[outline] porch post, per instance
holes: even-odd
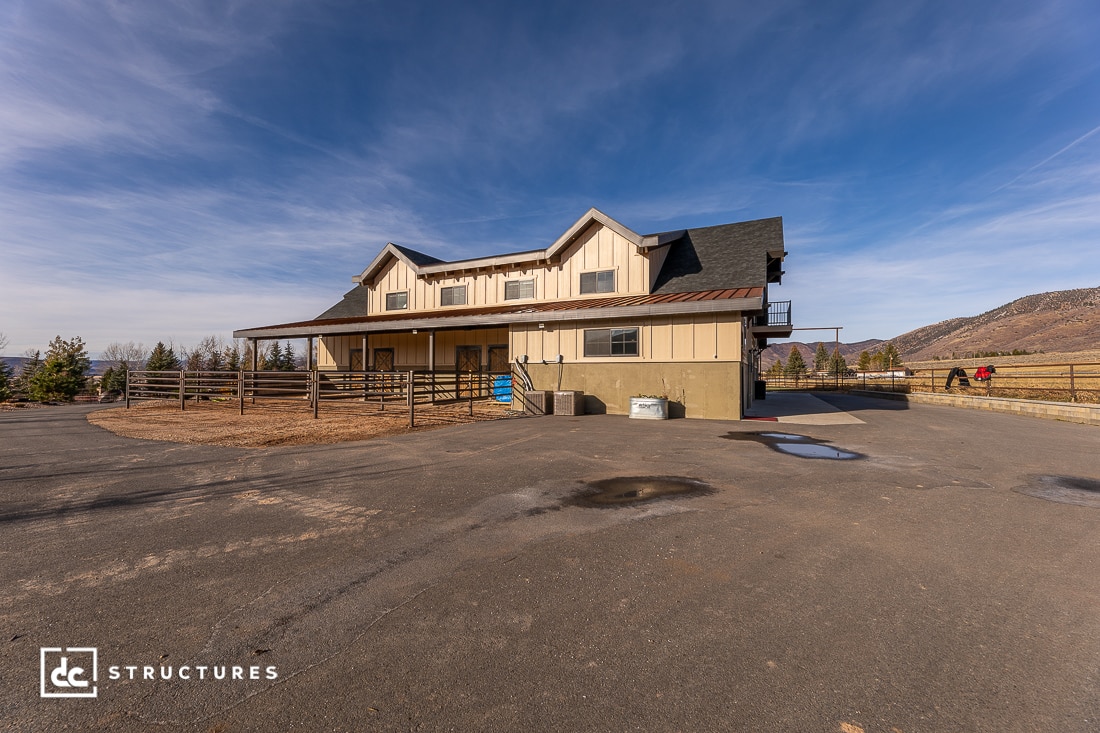
[[[365,372],[369,369],[368,350],[368,334],[364,332],[362,335],[361,345],[362,353],[362,367]]]
[[[313,336],[307,336],[307,348],[306,363],[307,371],[313,372],[314,368],[313,345]]]
[[[436,388],[435,361],[435,330],[429,330],[428,335],[428,367],[430,384],[429,387],[431,395],[431,399],[433,403],[435,402]]]
[[[257,371],[258,367],[258,339],[255,338],[250,339],[251,347],[251,371]]]

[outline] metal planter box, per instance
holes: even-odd
[[[630,400],[630,405],[629,418],[636,419],[642,419],[661,420],[668,419],[668,400],[659,398],[633,397]]]

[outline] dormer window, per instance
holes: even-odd
[[[600,271],[581,273],[580,278],[580,294],[611,293],[615,292],[615,270]]]
[[[535,281],[532,279],[528,280],[523,280],[505,281],[505,300],[530,299],[535,297]]]
[[[458,286],[442,287],[440,290],[440,306],[466,305],[466,285]]]
[[[408,308],[408,291],[403,291],[399,292],[386,293],[386,311],[397,310],[404,310]]]

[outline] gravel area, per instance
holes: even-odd
[[[203,402],[188,404],[184,411],[174,402],[139,402],[128,409],[121,407],[99,410],[88,415],[89,422],[121,436],[150,440],[238,447],[257,447],[336,443],[411,433],[459,424],[518,416],[504,404],[476,403],[471,417],[468,404],[460,404],[417,408],[415,428],[408,427],[408,411],[402,406],[389,407],[384,411],[360,403],[322,407],[319,417],[314,419],[308,407],[301,402],[265,402],[247,407],[241,416],[236,402]]]

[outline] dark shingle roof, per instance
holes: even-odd
[[[392,246],[404,255],[414,264],[418,266],[422,266],[445,263],[445,261],[427,254],[411,249],[407,247],[391,243]]]
[[[317,320],[339,318],[347,318],[365,316],[367,312],[367,305],[368,287],[358,286],[344,294],[343,299],[318,316]]]
[[[671,244],[669,252],[654,284],[653,293],[685,292],[746,287],[762,287],[768,283],[768,252],[778,253],[783,251],[783,233],[781,216],[766,219],[686,230],[680,238]]]

